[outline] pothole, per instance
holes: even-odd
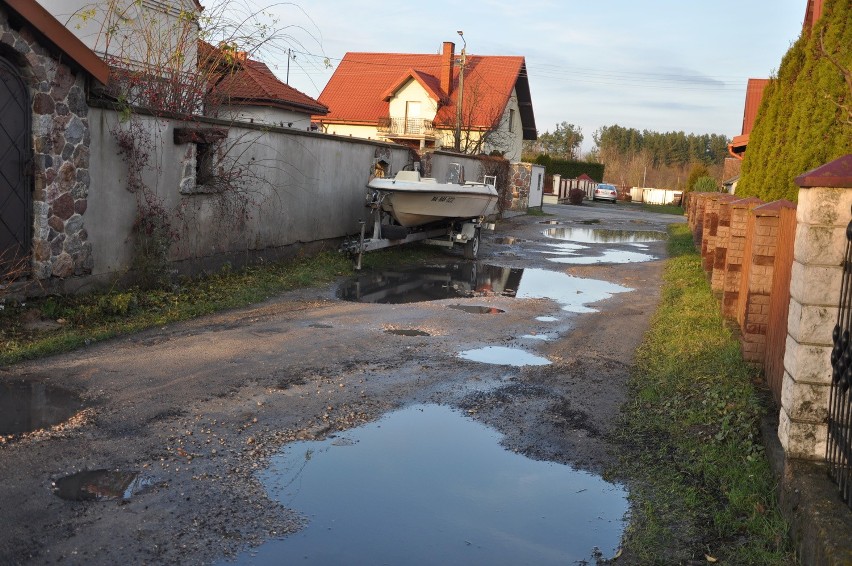
[[[137,471],[128,471],[100,469],[82,471],[56,480],[53,484],[53,493],[63,499],[74,501],[105,501],[118,499],[129,500],[133,495],[151,484],[151,480],[141,477]]]
[[[501,314],[505,312],[503,309],[492,307],[477,305],[467,305],[455,304],[453,305],[448,305],[448,308],[465,312],[472,314]]]
[[[388,334],[411,337],[426,337],[431,336],[430,333],[417,329],[389,329],[384,331],[387,335]]]
[[[84,404],[78,395],[66,389],[48,384],[41,381],[31,381],[19,380],[8,382],[0,382],[0,436],[21,434],[47,428],[62,423],[84,408]]]
[[[498,244],[505,245],[512,245],[518,242],[518,239],[514,237],[502,237],[494,239],[496,240],[493,241]]]

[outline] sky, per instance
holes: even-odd
[[[317,0],[263,4],[264,0],[238,0],[244,5],[253,4],[278,17],[294,56],[290,63],[288,84],[317,99],[339,61],[346,52],[439,53],[443,41],[455,41],[457,54],[463,43],[456,30],[463,30],[468,54],[525,56],[537,130],[550,132],[563,121],[580,126],[584,135],[583,152],[592,148],[594,131],[609,124],[661,132],[714,133],[732,137],[741,133],[746,83],[749,77],[768,77],[776,71],[785,52],[799,35],[808,0],[717,0],[710,2],[675,0],[562,0],[449,0],[380,2],[355,0]],[[281,49],[261,57],[282,80],[287,80],[287,54]]]

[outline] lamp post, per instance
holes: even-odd
[[[462,38],[463,46],[461,53],[461,63],[459,77],[459,89],[456,120],[455,142],[454,147],[456,152],[460,151],[462,114],[463,106],[464,80],[464,75],[466,59],[466,41],[462,29],[456,32]]]

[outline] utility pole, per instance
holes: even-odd
[[[456,122],[455,143],[454,147],[456,152],[460,151],[462,116],[463,104],[464,82],[464,75],[466,59],[466,40],[464,39],[463,30],[456,31],[463,41],[463,47],[461,53],[461,64],[459,76],[459,91],[458,98]]]
[[[291,55],[291,50],[288,46],[287,53],[287,67],[285,84],[289,84],[290,60],[292,59],[295,60],[295,54]]]

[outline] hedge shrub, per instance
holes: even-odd
[[[588,162],[563,160],[564,159],[554,159],[545,154],[538,155],[534,162],[545,167],[546,173],[550,175],[559,174],[564,178],[577,178],[584,173],[597,182],[603,182],[605,164]]]
[[[852,152],[852,90],[845,84],[842,73],[822,53],[819,42],[822,36],[826,51],[847,70],[852,70],[852,3],[847,0],[826,0],[823,16],[812,30],[805,30],[784,56],[777,76],[768,85],[749,141],[737,190],[738,195],[758,197],[766,201],[781,199],[797,201],[798,189],[793,179],[800,174]]]

